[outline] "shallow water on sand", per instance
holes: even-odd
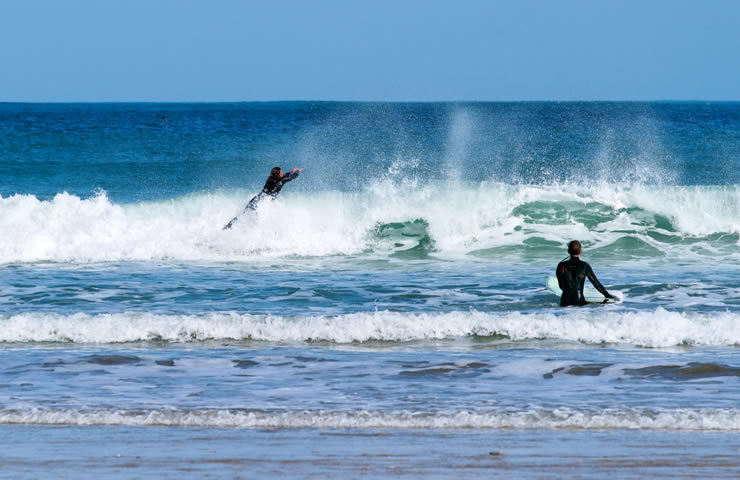
[[[89,427],[6,426],[2,429],[3,475],[9,478],[34,475],[43,470],[56,478],[158,478],[162,476],[252,478],[396,478],[405,476],[431,478],[513,478],[603,478],[611,475],[620,478],[681,478],[726,479],[737,478],[740,470],[737,459],[740,446],[736,435],[716,432],[686,433],[637,430],[566,431],[540,430],[417,430],[295,429],[291,430],[135,427]]]

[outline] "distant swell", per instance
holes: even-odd
[[[0,342],[44,342],[111,343],[156,341],[187,342],[214,340],[245,340],[275,342],[299,342],[326,341],[338,343],[366,342],[370,341],[407,342],[471,336],[503,336],[512,340],[555,339],[593,344],[607,343],[628,344],[650,347],[665,347],[679,345],[740,345],[740,315],[733,313],[678,313],[659,308],[651,312],[595,312],[591,309],[570,311],[566,314],[523,314],[519,313],[493,314],[477,312],[409,313],[382,311],[331,316],[288,317],[231,313],[215,313],[199,315],[158,315],[146,313],[130,313],[91,315],[83,314],[63,315],[51,313],[29,313],[0,316]]]
[[[464,411],[435,413],[408,411],[273,411],[230,409],[214,409],[192,410],[168,409],[150,410],[102,409],[75,410],[32,408],[28,409],[0,409],[0,424],[75,425],[210,427],[221,428],[302,428],[413,429],[575,429],[579,430],[632,429],[693,431],[740,431],[740,409],[668,409],[652,411],[647,409],[609,409],[602,411],[576,411],[568,409],[523,411],[519,412],[486,412]]]

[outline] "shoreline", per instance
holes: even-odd
[[[158,478],[175,474],[180,477],[285,478],[395,478],[402,476],[433,478],[478,478],[481,473],[493,477],[570,478],[624,478],[637,476],[651,478],[738,478],[740,441],[735,432],[665,432],[624,430],[590,431],[516,430],[499,431],[401,430],[380,431],[355,429],[237,429],[162,427],[63,427],[8,425],[0,427],[2,478],[52,475],[58,478]]]

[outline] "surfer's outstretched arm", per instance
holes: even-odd
[[[304,169],[293,168],[288,174],[284,175],[281,181],[283,184],[293,180],[298,177],[300,173]]]

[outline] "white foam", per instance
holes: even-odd
[[[648,347],[667,347],[679,345],[740,345],[740,315],[728,312],[703,313],[673,312],[659,308],[653,311],[630,312],[618,311],[596,312],[592,309],[572,309],[566,314],[541,313],[533,314],[511,313],[499,314],[475,312],[411,313],[382,311],[332,316],[288,317],[231,313],[212,313],[201,315],[158,315],[146,313],[130,313],[91,315],[83,314],[63,315],[52,313],[28,313],[0,316],[0,342],[46,342],[113,343],[157,340],[184,342],[224,339],[282,342],[328,341],[338,343],[381,341],[400,342],[442,339],[455,337],[503,335],[515,340],[540,339],[556,339],[593,344],[608,343],[637,345]]]
[[[146,410],[104,409],[76,410],[31,408],[27,409],[0,409],[0,424],[147,426],[165,426],[235,428],[292,428],[415,429],[577,429],[582,430],[627,429],[697,431],[740,431],[740,409],[667,409],[654,411],[646,409],[613,409],[601,411],[577,411],[566,409],[511,412],[487,412],[465,411],[441,412],[403,411],[276,411],[225,409],[184,410],[174,409]]]
[[[0,263],[37,262],[78,262],[167,260],[246,260],[264,257],[354,255],[370,250],[393,251],[395,242],[378,241],[375,232],[377,225],[425,220],[434,247],[440,255],[455,255],[488,248],[522,245],[528,238],[536,237],[562,244],[575,237],[590,243],[590,249],[605,246],[627,235],[635,236],[656,249],[683,259],[696,254],[696,246],[659,241],[647,234],[655,231],[676,237],[704,236],[716,233],[740,233],[740,187],[613,185],[510,185],[486,182],[476,186],[450,183],[420,186],[386,179],[374,182],[363,192],[286,193],[273,202],[263,202],[256,213],[243,218],[232,230],[222,231],[223,224],[240,211],[252,192],[208,194],[196,194],[172,200],[119,205],[111,202],[104,193],[85,200],[62,192],[47,202],[30,195],[0,196],[0,230],[4,233],[0,248]],[[520,208],[542,202],[565,207],[565,217],[557,222],[544,218],[530,218]],[[592,202],[612,210],[612,218],[596,225],[585,225],[573,211],[587,211]],[[668,218],[676,232],[665,231],[656,226],[656,215]],[[699,244],[705,251],[717,253],[709,240]]]

